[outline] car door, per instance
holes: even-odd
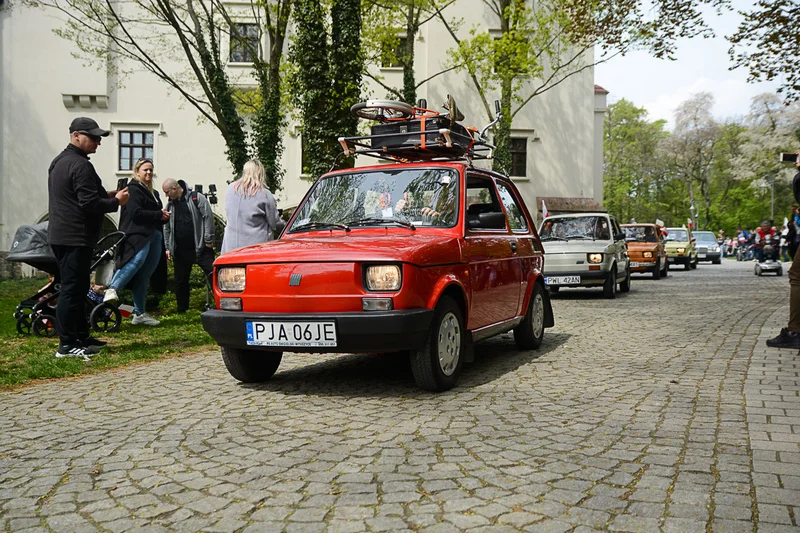
[[[622,232],[621,228],[614,217],[609,217],[612,230],[613,247],[614,251],[617,269],[617,275],[623,274],[626,270],[627,264],[627,244],[624,238],[620,239],[620,235]]]
[[[525,314],[524,304],[531,272],[535,270],[542,271],[544,253],[540,248],[538,240],[534,237],[535,226],[528,220],[527,212],[516,187],[509,180],[497,178],[495,182],[501,202],[504,208],[512,235],[516,240],[517,248],[515,258],[519,265],[520,276],[519,291],[519,305],[517,315]]]
[[[470,331],[508,320],[516,316],[519,303],[519,285],[521,281],[521,266],[516,256],[518,250],[517,237],[510,232],[507,219],[504,229],[469,229],[467,218],[476,217],[481,213],[504,213],[491,177],[475,173],[467,173],[464,204],[466,212],[464,229],[465,233],[464,259],[469,264],[470,280],[470,309],[467,326]]]

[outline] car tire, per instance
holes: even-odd
[[[776,271],[776,276],[780,277],[783,276],[783,272],[782,268]]]
[[[616,265],[612,265],[611,270],[603,286],[603,294],[605,298],[610,299],[614,299],[616,296],[617,281],[616,280]]]
[[[691,260],[689,260],[684,263],[684,270],[691,270],[692,266],[691,265]]]
[[[692,269],[696,269],[699,263],[699,261],[696,257],[695,259],[692,263],[692,261],[690,261],[690,268]]]
[[[224,363],[231,376],[243,383],[260,383],[268,380],[275,374],[282,360],[282,352],[271,352],[259,350],[248,350],[222,346],[221,351]]]
[[[669,267],[669,260],[665,261],[661,277],[664,278],[668,277]]]
[[[756,276],[760,276],[762,275],[762,271],[760,267],[757,264],[754,270],[754,271],[754,272]]]
[[[657,259],[654,269],[652,273],[652,276],[654,280],[658,280],[661,278],[662,272],[662,268],[660,263],[660,259]]]
[[[630,292],[631,286],[631,274],[630,267],[627,267],[625,273],[625,278],[619,285],[619,291],[622,293],[626,293]]]
[[[422,389],[434,392],[446,391],[454,387],[462,368],[466,343],[463,319],[461,310],[453,298],[444,295],[436,307],[427,340],[422,348],[410,351],[410,359],[412,371],[416,384]]]
[[[719,260],[713,260],[712,263],[716,265],[717,265],[721,264],[721,260],[717,259]]]
[[[544,290],[540,284],[535,283],[531,295],[527,311],[523,320],[513,331],[516,344],[521,349],[525,350],[536,349],[540,347],[543,341],[544,329],[545,313]]]

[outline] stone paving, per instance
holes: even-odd
[[[753,277],[751,264],[725,262],[722,266],[701,265],[696,271],[671,273],[666,280],[634,279],[632,292],[608,302],[596,290],[562,291],[554,300],[557,327],[547,332],[542,350],[518,353],[509,335],[478,345],[475,363],[466,367],[460,387],[438,396],[416,390],[407,362],[398,356],[342,355],[288,355],[274,380],[261,386],[241,386],[227,374],[217,351],[88,377],[44,383],[0,396],[0,531],[280,531],[381,532],[385,531],[678,532],[800,531],[800,357],[797,351],[768,349],[763,342],[787,321],[787,278]]]

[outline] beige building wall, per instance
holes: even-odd
[[[52,12],[15,7],[0,13],[0,137],[0,251],[9,249],[17,226],[38,222],[47,212],[47,170],[50,162],[68,143],[68,125],[76,116],[90,116],[112,132],[91,159],[108,189],[114,189],[117,179],[131,173],[118,171],[120,131],[153,132],[156,181],[169,177],[184,179],[190,184],[217,185],[219,203],[213,209],[224,218],[224,192],[233,175],[224,153],[226,147],[218,131],[177,94],[151,74],[143,72],[127,77],[121,85],[109,69],[89,67],[72,56],[72,44],[52,32],[63,24]],[[531,101],[514,119],[512,136],[524,138],[527,151],[526,176],[514,176],[532,213],[540,210],[535,198],[545,196],[602,199],[602,159],[598,159],[598,145],[602,155],[602,118],[594,90],[593,73],[591,67]],[[483,126],[489,120],[477,93],[465,75],[452,72],[437,77],[420,87],[418,97],[427,99],[429,107],[438,108],[451,93],[466,116],[465,125]],[[440,24],[426,24],[415,42],[417,79],[423,80],[443,69],[452,40]],[[296,206],[312,182],[300,176],[301,136],[297,125],[290,125],[284,137],[284,189],[276,194],[280,206]],[[490,19],[481,0],[459,0],[451,9],[465,19],[464,30]],[[244,85],[252,83],[247,65],[230,65],[230,75]],[[400,86],[403,73],[397,69],[378,69],[387,83]],[[386,92],[375,83],[367,88],[367,96],[384,99]],[[228,42],[222,42],[222,52],[227,58]],[[237,18],[246,23],[246,13]],[[358,164],[370,164],[363,157]]]

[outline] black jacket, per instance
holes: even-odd
[[[164,223],[161,219],[162,215],[162,204],[158,192],[154,190],[153,195],[145,185],[135,180],[130,180],[128,189],[130,196],[127,204],[121,208],[119,231],[125,232],[126,238],[118,250],[116,265],[120,268],[132,259],[138,251],[142,249],[154,232],[162,227]]]
[[[795,199],[798,204],[800,204],[800,172],[799,172],[794,176],[793,181],[793,191]]]
[[[110,198],[93,166],[84,152],[70,143],[52,162],[48,171],[49,214],[48,237],[49,244],[83,247],[94,247],[100,235],[104,214],[116,211],[119,206],[118,200],[114,197]]]

